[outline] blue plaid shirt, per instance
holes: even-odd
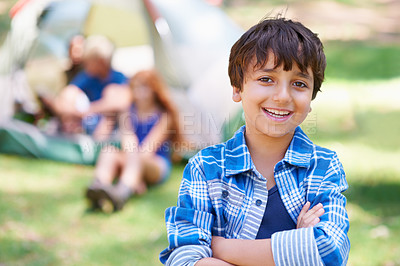
[[[255,239],[260,226],[268,198],[267,181],[256,169],[251,159],[244,137],[245,128],[244,126],[235,133],[233,138],[224,143],[206,148],[190,159],[185,169],[179,192],[177,207],[171,207],[166,210],[165,216],[169,245],[160,255],[161,262],[167,265],[193,265],[200,259],[212,256],[211,239],[213,235],[234,239]],[[291,218],[297,224],[297,218],[304,204],[309,200],[312,206],[322,202],[325,211],[317,225],[313,227],[278,232],[273,234],[271,238],[273,256],[276,265],[345,265],[349,254],[350,244],[347,234],[349,227],[349,219],[345,208],[346,198],[341,193],[348,188],[343,168],[335,152],[313,144],[301,129],[297,127],[293,138],[283,159],[276,164],[274,171],[275,180],[283,202]]]

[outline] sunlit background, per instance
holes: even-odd
[[[400,265],[400,52],[400,0],[344,0],[328,1],[226,0],[209,2],[216,5],[244,31],[264,17],[281,13],[287,17],[298,20],[319,34],[324,43],[328,63],[325,82],[312,105],[313,109],[302,127],[315,143],[336,150],[345,169],[350,187],[345,193],[348,200],[347,208],[350,216],[350,228],[349,235],[351,243],[349,265]],[[167,183],[152,189],[145,196],[132,199],[122,212],[110,215],[102,214],[86,214],[83,192],[93,175],[93,167],[80,165],[33,159],[0,154],[0,264],[13,265],[158,265],[158,253],[167,246],[166,232],[163,217],[165,208],[175,204],[180,180],[184,164],[176,164]],[[16,0],[1,0],[0,5],[0,42],[4,41],[10,26],[9,12]],[[52,64],[48,72],[29,70],[32,85],[40,75],[51,76]],[[210,94],[195,91],[200,103],[210,99]],[[156,53],[153,58],[143,58],[147,65],[165,58],[158,58]],[[120,43],[129,42],[129,27],[128,32],[119,39]],[[118,64],[132,68],[126,71],[135,71],[135,67],[122,60]],[[100,8],[96,11],[100,17],[110,14]],[[139,54],[153,56],[144,47]],[[88,25],[95,32],[99,30],[95,26]],[[180,65],[189,68],[188,62]],[[165,74],[173,80],[174,75]],[[221,112],[225,104],[220,104]],[[132,27],[138,26],[132,21]]]

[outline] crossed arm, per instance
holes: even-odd
[[[347,198],[341,193],[348,188],[343,168],[334,152],[330,157],[321,159],[321,170],[327,168],[326,172],[319,171],[323,179],[314,181],[318,186],[306,187],[307,194],[306,198],[315,203],[321,203],[326,213],[319,217],[320,221],[312,227],[283,231],[272,234],[271,239],[260,243],[254,239],[256,245],[260,244],[265,252],[257,253],[257,257],[269,255],[272,248],[273,257],[270,255],[267,259],[272,260],[278,265],[290,265],[294,264],[309,265],[345,265],[347,261],[350,245],[347,235],[349,225],[347,213],[345,207]],[[224,236],[224,226],[215,223],[222,221],[217,219],[222,209],[217,204],[213,204],[212,199],[218,198],[220,189],[209,189],[211,184],[206,183],[204,171],[212,171],[209,161],[215,162],[215,159],[208,161],[210,151],[206,150],[191,159],[185,168],[179,194],[177,206],[166,209],[165,217],[168,233],[169,246],[160,253],[160,260],[167,265],[176,265],[177,261],[183,265],[209,265],[213,262],[218,262],[224,265],[221,261],[214,261],[220,258],[215,241],[219,239],[212,236],[213,228],[217,235]],[[244,242],[237,243],[246,243],[244,248],[240,248],[240,254],[243,259],[253,254],[248,252],[249,244]],[[241,264],[227,257],[224,261],[233,264]],[[223,247],[229,246],[230,241],[222,239]],[[303,220],[298,220],[298,227],[302,227],[302,221],[307,223],[303,216]],[[203,259],[214,255],[214,259]],[[260,258],[265,265],[265,258]],[[232,255],[233,252],[228,252],[228,256]],[[250,252],[255,249],[252,245]],[[216,214],[211,213],[214,209]],[[222,227],[222,231],[217,230]],[[266,245],[269,240],[270,245]]]
[[[222,237],[212,236],[212,246],[213,258],[206,258],[202,259],[196,263],[196,266],[208,265],[209,266],[217,265],[221,266],[228,265],[275,265],[273,258],[271,244],[271,239],[248,240],[234,239],[226,239]],[[313,227],[320,221],[319,217],[324,214],[324,210],[322,204],[319,203],[310,210],[310,202],[307,202],[303,207],[298,217],[297,224],[297,228],[302,228]]]

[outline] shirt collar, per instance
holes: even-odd
[[[226,166],[226,175],[229,176],[248,171],[253,168],[253,165],[248,148],[246,144],[244,134],[245,130],[245,126],[242,126],[234,135],[233,137],[226,142],[225,154]]]
[[[226,175],[229,176],[248,171],[253,169],[253,165],[248,148],[246,144],[244,134],[245,130],[245,126],[242,126],[234,135],[233,137],[226,142],[225,154],[226,164]],[[311,141],[299,126],[295,129],[295,133],[282,161],[286,162],[292,165],[300,167],[308,167],[310,164],[313,147],[313,145]]]
[[[311,162],[311,157],[313,150],[313,144],[306,134],[302,130],[299,126],[295,130],[295,132],[290,144],[284,156],[283,161],[295,166],[304,167],[308,167]]]

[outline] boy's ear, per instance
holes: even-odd
[[[233,93],[232,98],[234,102],[240,102],[241,100],[241,98],[240,89],[236,87],[233,87]]]

